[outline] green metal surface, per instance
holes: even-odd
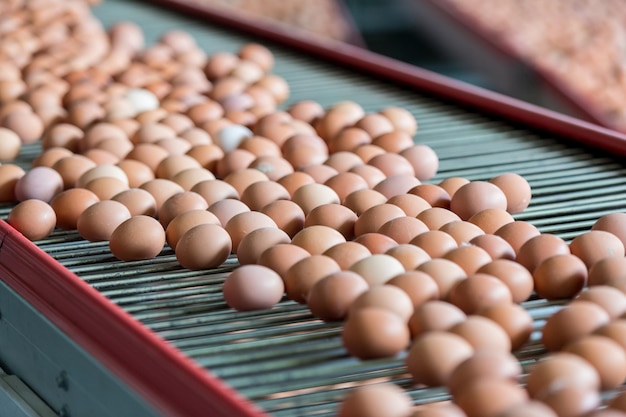
[[[74,232],[57,232],[37,245],[169,342],[272,414],[278,416],[329,416],[334,414],[337,403],[348,388],[356,383],[374,378],[391,380],[408,389],[417,404],[447,398],[444,389],[413,389],[401,358],[361,361],[348,356],[340,344],[340,324],[327,324],[314,319],[305,307],[286,301],[269,311],[242,313],[229,310],[221,296],[221,285],[228,271],[237,266],[233,258],[222,268],[214,271],[188,271],[180,268],[171,250],[167,249],[154,261],[122,263],[111,256],[105,243],[86,243]],[[472,180],[487,179],[504,172],[516,172],[528,179],[534,195],[530,208],[515,218],[531,221],[543,232],[555,233],[567,240],[588,229],[597,218],[607,213],[626,210],[626,171],[620,158],[579,146],[560,138],[481,113],[315,59],[267,42],[276,55],[275,72],[286,79],[291,89],[291,97],[285,105],[303,99],[315,100],[326,106],[344,100],[353,100],[371,112],[390,105],[405,107],[415,115],[420,127],[415,141],[430,145],[440,157],[440,171],[432,182],[453,176],[462,176]],[[144,3],[120,0],[107,0],[94,11],[106,26],[121,20],[136,21],[144,30],[150,44],[169,29],[181,29],[190,32],[207,52],[235,51],[245,43],[256,39]],[[532,300],[524,305],[535,319],[535,328],[540,329],[544,319],[559,306],[540,300]],[[518,353],[523,366],[530,365],[542,352],[535,335],[532,342]]]

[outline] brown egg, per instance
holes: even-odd
[[[383,285],[392,278],[400,274],[405,272],[404,266],[396,259],[390,255],[382,254],[373,254],[372,256],[359,260],[352,265],[349,270],[357,273],[363,277],[368,283],[370,286]]]
[[[347,151],[341,151],[339,152],[331,153],[324,163],[326,165],[330,166],[335,169],[340,173],[349,172],[352,168],[363,165],[363,162],[359,156],[351,152]]]
[[[410,244],[398,244],[386,250],[385,254],[392,256],[401,262],[405,269],[405,270],[410,271],[414,270],[423,263],[431,259],[430,255],[420,247]]]
[[[458,265],[469,275],[476,273],[477,270],[484,265],[492,261],[492,259],[486,251],[480,247],[467,244],[468,245],[461,245],[457,248],[451,250],[444,255],[444,258],[454,262]]]
[[[149,192],[155,199],[157,211],[158,212],[165,201],[176,194],[185,192],[181,186],[170,180],[161,178],[156,178],[142,184],[139,188]]]
[[[401,153],[402,151],[414,146],[413,138],[408,133],[396,130],[376,136],[371,136],[374,138],[372,144],[379,146],[386,150],[388,152]]]
[[[14,132],[8,128],[0,127],[0,160],[7,161],[15,159],[18,155],[21,149],[22,142],[19,136]]]
[[[283,176],[276,181],[286,188],[291,196],[299,188],[303,185],[315,183],[315,180],[309,175],[303,172],[297,171]]]
[[[99,200],[110,200],[114,196],[125,190],[129,189],[128,185],[122,181],[116,178],[110,177],[100,177],[92,180],[87,183],[84,187],[84,189],[91,191],[98,196]]]
[[[533,400],[529,401],[515,405],[507,409],[507,410],[498,416],[502,417],[558,417],[556,413],[547,405],[539,401]]]
[[[243,212],[236,214],[229,219],[224,226],[224,228],[230,236],[232,243],[232,249],[233,253],[237,252],[239,244],[244,237],[245,236],[252,231],[264,227],[272,227],[277,228],[276,223],[268,216],[260,212],[252,211],[243,211]]]
[[[289,200],[276,200],[263,207],[260,211],[273,219],[279,229],[280,229],[287,233],[290,238],[294,236],[304,228],[305,218],[303,210],[295,203]]]
[[[458,215],[451,211],[440,207],[432,207],[424,210],[420,212],[417,216],[418,219],[425,223],[430,230],[438,230],[444,225],[453,221],[460,221],[461,219]]]
[[[350,172],[342,172],[328,179],[324,184],[334,190],[337,194],[341,202],[352,192],[357,190],[370,188],[367,183],[360,175]]]
[[[408,190],[409,194],[415,195],[420,197],[426,201],[430,206],[435,207],[449,208],[450,204],[450,197],[446,190],[441,187],[434,184],[420,184]]]
[[[438,229],[449,234],[454,238],[458,245],[467,245],[469,241],[477,237],[485,234],[485,232],[477,226],[467,221],[458,220],[456,221],[452,221],[443,225]]]
[[[184,155],[170,155],[162,159],[158,164],[155,171],[155,175],[157,178],[170,179],[180,172],[192,168],[201,168],[200,164],[197,160],[190,156],[182,154]]]
[[[565,307],[548,317],[542,330],[542,341],[546,348],[551,351],[556,351],[561,349],[566,345],[587,335],[592,333],[597,329],[605,325],[610,321],[610,317],[604,309],[596,304],[589,301],[582,300],[571,303]]]
[[[346,101],[337,103],[328,109],[325,114],[320,120],[316,127],[321,137],[327,140],[334,138],[343,128],[354,125],[359,119],[365,115],[365,112],[361,106],[355,102]]]
[[[211,180],[204,180],[194,185],[190,190],[203,196],[209,206],[219,201],[226,199],[239,199],[239,194],[233,186],[222,180],[215,179]]]
[[[414,340],[431,331],[446,331],[455,325],[465,320],[467,317],[465,313],[457,307],[450,303],[438,300],[430,300],[416,307],[413,314],[408,322],[411,333]]]
[[[323,164],[327,159],[329,155],[327,147],[323,139],[315,135],[296,134],[292,136],[283,143],[281,150],[284,158],[293,166],[295,170],[300,170],[306,166]]]
[[[589,269],[595,263],[600,260],[607,257],[625,257],[624,245],[620,239],[613,233],[601,230],[591,230],[577,236],[570,242],[569,246],[571,253],[581,259]]]
[[[591,229],[594,230],[601,230],[609,232],[617,236],[622,242],[626,247],[626,213],[617,212],[613,213],[607,214],[598,219],[593,225]]]
[[[491,234],[483,234],[470,239],[469,244],[480,247],[488,253],[493,260],[500,259],[506,259],[511,260],[515,259],[515,253],[510,244],[501,237]]]
[[[343,345],[349,354],[362,360],[369,359],[394,357],[408,347],[410,340],[409,330],[405,321],[396,314],[386,309],[374,307],[360,309],[349,315],[343,326],[342,335]]]
[[[448,331],[464,338],[475,350],[488,349],[500,350],[506,352],[510,352],[512,347],[511,339],[502,327],[494,321],[485,317],[477,315],[469,315],[465,320],[450,327]]]
[[[522,213],[528,206],[531,200],[531,188],[527,180],[520,175],[515,173],[504,173],[490,179],[489,182],[497,186],[503,191],[506,196],[507,202],[506,210],[512,214]]]
[[[143,143],[137,145],[126,155],[126,159],[136,160],[145,163],[154,172],[156,172],[158,165],[169,155],[166,150],[153,143]]]
[[[310,175],[314,179],[317,184],[323,184],[332,177],[340,173],[335,169],[327,165],[321,164],[312,164],[301,168],[301,171]]]
[[[463,337],[447,332],[434,330],[424,334],[414,340],[409,350],[408,356],[406,358],[406,363],[408,370],[416,384],[423,384],[430,387],[442,386],[446,385],[454,369],[461,363],[473,355],[474,349]]]
[[[455,396],[466,391],[467,387],[483,379],[495,379],[499,380],[503,383],[510,382],[517,383],[522,375],[522,368],[517,358],[510,353],[497,350],[476,350],[473,355],[462,362],[453,370],[448,380],[447,385],[450,392]]]
[[[222,226],[225,226],[230,219],[236,215],[245,212],[250,212],[250,209],[242,202],[238,200],[234,199],[225,199],[216,202],[210,205],[208,211],[214,214],[219,219]]]
[[[362,177],[367,183],[369,188],[373,188],[387,177],[380,169],[370,165],[363,164],[351,168],[348,172],[356,174]]]
[[[258,181],[251,184],[246,187],[241,194],[241,200],[253,210],[260,211],[263,207],[272,202],[280,199],[285,200],[289,200],[290,198],[289,192],[281,185],[272,181],[267,180],[265,181]]]
[[[372,255],[371,251],[365,245],[352,241],[346,241],[334,245],[323,252],[323,254],[332,258],[336,261],[342,270],[347,270],[356,262]]]
[[[325,111],[322,105],[312,100],[299,100],[288,107],[287,111],[293,118],[304,121],[310,124],[323,117]]]
[[[506,209],[507,205],[506,195],[498,187],[491,183],[484,181],[473,181],[462,186],[451,196],[450,209],[455,213],[463,220],[467,220],[480,211],[491,208]]]
[[[500,228],[506,224],[513,222],[515,220],[510,213],[503,209],[491,208],[480,211],[469,218],[468,221],[475,224],[479,227],[486,233],[493,234]]]
[[[374,232],[365,233],[355,238],[354,241],[367,247],[369,251],[373,254],[383,254],[387,252],[392,248],[397,246],[399,244],[395,240],[388,236],[380,233]]]
[[[388,198],[388,199],[394,196],[405,194],[411,189],[420,184],[420,181],[412,175],[406,174],[402,174],[398,175],[391,175],[375,185],[373,189],[380,192]]]
[[[619,344],[622,348],[626,348],[626,322],[623,318],[619,318],[613,320],[607,324],[604,325],[595,330],[592,334],[594,334],[607,337]]]
[[[512,297],[510,291],[506,285],[497,278],[487,274],[481,273],[475,273],[468,276],[467,279],[461,280],[451,288],[447,298],[448,301],[462,309],[467,314],[474,314],[481,310],[496,304],[512,302]]]
[[[43,166],[52,167],[59,159],[73,155],[73,152],[67,149],[58,147],[53,147],[45,150],[32,160],[31,167]]]
[[[414,170],[416,178],[422,181],[426,181],[432,179],[438,171],[439,167],[439,158],[433,149],[427,145],[423,144],[417,144],[401,151],[400,155],[408,161],[412,166]]]
[[[378,285],[367,289],[354,300],[349,309],[348,316],[355,314],[360,309],[372,307],[385,309],[396,314],[406,323],[412,315],[414,310],[413,302],[406,292],[398,286],[388,285]]]
[[[338,321],[342,320],[347,316],[349,308],[358,297],[363,293],[368,290],[368,285],[364,279],[359,275],[351,271],[339,271],[328,275],[315,283],[309,293],[306,302],[312,314],[316,317],[324,321]]]
[[[622,384],[626,378],[626,353],[618,343],[607,337],[598,335],[587,335],[568,344],[563,347],[563,351],[575,354],[581,357],[590,363],[596,370],[600,378],[600,386],[601,390],[608,390],[616,388]]]
[[[378,233],[380,233],[390,237],[399,244],[406,244],[412,241],[416,237],[421,234],[428,231],[427,226],[420,220],[413,217],[404,216],[400,217],[394,218],[386,222],[378,229]]]
[[[426,273],[432,277],[438,285],[441,299],[445,299],[447,298],[452,287],[457,284],[461,280],[466,279],[468,275],[462,267],[450,260],[442,258],[434,258],[419,265],[417,270]]]
[[[456,240],[452,236],[445,232],[438,230],[429,230],[429,231],[419,234],[410,241],[410,244],[417,246],[424,250],[432,258],[441,258],[449,251],[458,247]]]
[[[410,194],[402,194],[400,195],[394,196],[387,200],[387,203],[396,205],[404,211],[406,215],[412,217],[416,217],[423,211],[427,209],[433,207],[427,202],[423,198]]]
[[[438,185],[446,190],[451,198],[460,187],[471,182],[467,179],[462,177],[448,177],[443,180],[436,185]]]
[[[600,405],[601,401],[600,395],[597,391],[575,386],[564,386],[548,392],[543,397],[537,398],[550,407],[560,416],[571,416],[571,417],[588,415],[588,413],[596,409]]]
[[[408,394],[396,385],[389,383],[380,383],[361,386],[352,390],[343,400],[340,405],[337,413],[337,417],[378,417],[382,416],[395,417],[400,417],[407,416],[411,413],[412,401]]]
[[[174,175],[171,179],[174,182],[180,185],[185,191],[189,191],[197,184],[201,182],[215,179],[215,177],[210,171],[205,168],[189,168],[181,171]]]
[[[96,163],[90,159],[82,155],[74,154],[74,155],[62,158],[56,161],[52,166],[61,176],[63,179],[64,189],[74,188],[80,176],[90,169],[95,167]]]
[[[120,202],[125,205],[130,212],[131,216],[140,215],[145,215],[155,217],[157,212],[156,200],[148,191],[138,188],[130,188],[119,193],[113,196],[111,200]]]
[[[279,244],[267,249],[259,256],[258,263],[259,265],[263,265],[275,271],[284,279],[289,268],[300,260],[310,256],[310,255],[304,248],[289,244]]]
[[[121,223],[110,235],[109,248],[112,254],[117,258],[123,261],[129,261],[151,259],[157,256],[163,248],[165,243],[165,232],[157,220],[151,217],[142,215],[138,215],[130,218]],[[137,239],[136,236],[142,236],[142,239]]]
[[[338,231],[344,236],[346,240],[350,240],[354,238],[354,225],[357,219],[357,215],[350,209],[342,205],[332,203],[334,204],[324,204],[316,207],[309,212],[305,219],[304,226],[305,227],[316,225],[322,225],[330,227]]]
[[[315,183],[303,185],[293,192],[291,200],[299,205],[303,210],[306,216],[316,207],[325,204],[340,204],[340,199],[336,192],[326,185]]]
[[[355,224],[355,232],[356,236],[366,233],[372,232],[376,232],[386,223],[390,220],[401,217],[406,217],[403,210],[395,205],[383,203],[366,209],[362,214],[360,214]]]
[[[11,112],[2,118],[1,123],[2,127],[9,129],[18,135],[22,143],[28,144],[33,143],[41,139],[44,129],[44,125],[40,117],[35,112]]]
[[[616,319],[626,313],[626,294],[616,288],[605,285],[598,285],[596,286],[588,287],[578,294],[575,300],[582,300],[594,302],[606,310],[609,314],[612,320]]]
[[[386,133],[393,132],[394,127],[390,120],[381,114],[374,113],[370,113],[365,115],[356,122],[354,126],[362,129],[366,131],[372,138],[376,138]]]
[[[516,261],[526,267],[529,271],[533,272],[543,261],[555,255],[570,254],[570,249],[566,242],[561,238],[552,234],[544,233],[531,238],[519,248],[516,259]]]
[[[479,310],[477,314],[492,320],[501,326],[508,335],[511,341],[511,350],[515,351],[521,348],[529,339],[533,330],[533,317],[522,307],[513,303],[499,303]]]
[[[607,285],[615,287],[626,293],[626,258],[618,257],[609,257],[597,262],[589,269],[588,278],[588,286],[603,285]]]
[[[130,218],[131,214],[127,207],[119,202],[110,200],[100,201],[90,206],[83,211],[77,220],[76,228],[79,234],[85,239],[93,242],[100,241],[108,241],[116,228],[123,222]]]
[[[320,225],[313,225],[303,229],[294,235],[291,243],[305,249],[313,255],[319,255],[335,245],[346,241],[345,237],[338,231],[328,226]]]
[[[455,402],[460,408],[464,410],[468,417],[496,417],[511,407],[523,404],[528,400],[528,395],[526,391],[515,382],[500,379],[495,377],[483,378],[473,382],[463,389],[458,392],[454,397]]]
[[[219,219],[212,213],[204,209],[196,209],[183,212],[175,216],[168,224],[166,231],[166,240],[169,246],[173,249],[175,249],[180,237],[188,230],[195,226],[202,224],[215,224],[220,225]]]
[[[11,209],[8,215],[7,220],[8,224],[10,225],[28,239],[32,241],[40,240],[49,236],[53,231],[56,225],[56,214],[53,208],[47,202],[36,199],[28,199],[21,202]]]
[[[570,353],[562,352],[558,352],[542,358],[531,367],[527,377],[527,390],[532,398],[542,398],[556,387],[569,386],[579,387],[588,390],[599,390],[600,386],[600,379],[599,375],[595,369],[589,362],[577,355]]]
[[[372,144],[363,144],[365,145],[360,145],[352,150],[355,154],[359,156],[366,164],[376,156],[387,154],[392,154],[387,152],[382,148]],[[379,167],[378,166],[370,165],[376,168],[386,176],[386,171]],[[384,160],[377,163],[384,165]],[[410,171],[408,167],[405,167],[406,171]],[[388,169],[387,171],[392,171],[392,169]]]
[[[387,199],[384,195],[379,192],[369,189],[365,189],[361,190],[358,190],[351,193],[346,197],[342,204],[349,208],[359,216],[369,209],[375,206],[386,203]],[[377,227],[381,227],[382,223]]]
[[[333,152],[351,151],[360,146],[370,144],[372,140],[370,136],[365,130],[353,126],[351,127],[347,127],[338,132],[333,138],[326,138],[330,152],[335,153]]]
[[[209,207],[206,201],[200,194],[190,191],[182,191],[184,192],[177,193],[166,199],[158,209],[157,214],[157,218],[164,228],[167,228],[170,221],[180,214],[192,210],[205,210]]]
[[[415,411],[409,416],[414,417],[467,417],[464,411],[455,404],[449,401],[441,402],[434,402],[428,403],[421,405],[414,409]]]
[[[430,300],[437,300],[439,297],[439,290],[435,281],[428,275],[420,271],[407,271],[407,272],[397,275],[388,281],[382,286],[394,286],[403,290],[410,299],[414,308]],[[411,316],[413,315],[413,311],[411,311]]]
[[[187,151],[187,155],[191,156],[199,162],[201,166],[209,170],[215,174],[217,171],[217,164],[224,156],[224,152],[216,145],[211,143],[211,144],[198,145],[194,145],[191,149]],[[245,154],[249,155],[246,150]]]
[[[181,236],[176,246],[175,254],[178,261],[183,268],[194,270],[199,270],[215,268],[223,264],[228,258],[232,249],[232,245],[230,237],[227,231],[219,225],[213,224],[201,224],[191,228]]]
[[[54,210],[57,218],[57,227],[61,229],[71,230],[76,229],[78,219],[82,212],[90,206],[100,201],[96,194],[88,190],[79,188],[72,188],[64,191],[56,195],[49,203]]]
[[[415,171],[413,167],[406,158],[398,154],[387,152],[374,156],[368,160],[362,158],[366,163],[379,169],[388,177],[398,175],[402,175],[411,176],[419,182],[415,176]],[[418,185],[417,183],[412,186]],[[407,189],[413,188],[411,187]]]
[[[587,281],[587,269],[583,261],[575,255],[569,254],[558,254],[541,261],[532,273],[536,293],[541,297],[551,300],[570,298],[578,294],[583,288]]]
[[[522,245],[532,238],[540,234],[539,230],[535,226],[528,222],[518,220],[507,224],[500,227],[494,234],[504,239],[509,243],[517,254]]]
[[[528,270],[518,263],[511,260],[503,259],[495,259],[490,262],[480,267],[476,273],[484,273],[495,277],[502,281],[509,288],[514,303],[520,303],[527,300],[533,292],[534,285],[532,276]]]
[[[286,292],[289,299],[302,304],[306,302],[312,287],[323,278],[332,273],[340,271],[339,265],[329,256],[312,254],[300,260],[293,264],[287,271],[284,277]]]
[[[228,275],[224,282],[222,291],[225,301],[230,307],[240,311],[247,311],[267,309],[272,307],[280,301],[284,293],[284,285],[282,280],[278,274],[265,266],[257,265],[244,265],[237,268]]]
[[[256,169],[264,173],[271,181],[276,181],[290,174],[294,173],[294,168],[287,160],[280,156],[264,155],[263,156],[259,156],[248,165],[248,168]],[[311,182],[315,182],[315,181],[311,176]],[[302,175],[308,175],[303,173],[302,173]]]
[[[267,249],[278,244],[290,243],[290,237],[283,231],[275,227],[264,227],[253,230],[242,238],[239,244],[236,252],[238,261],[242,265],[257,263],[261,254]]]
[[[379,113],[387,118],[392,124],[395,130],[404,132],[413,137],[417,133],[418,125],[414,116],[408,110],[401,107],[393,106],[388,106],[379,111]]]
[[[622,393],[618,394],[614,397],[608,402],[608,409],[621,411],[626,412],[626,394]]]

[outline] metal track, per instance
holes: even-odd
[[[332,416],[345,389],[365,381],[392,380],[407,389],[417,404],[447,399],[445,389],[414,389],[403,365],[403,358],[362,361],[349,357],[341,346],[339,324],[322,323],[311,316],[305,307],[286,300],[272,310],[247,313],[234,312],[227,307],[221,296],[221,285],[228,271],[236,266],[236,259],[230,259],[222,268],[209,271],[182,270],[169,248],[153,261],[121,263],[109,253],[107,243],[86,243],[74,232],[58,232],[37,245],[165,340],[272,414],[278,416]],[[534,195],[531,206],[516,218],[531,221],[544,232],[557,234],[567,240],[588,229],[598,217],[610,212],[626,210],[626,171],[621,158],[575,144],[545,132],[534,130],[411,90],[311,58],[269,43],[276,57],[275,72],[287,79],[292,91],[289,103],[304,99],[313,99],[326,106],[342,100],[353,100],[371,112],[390,105],[401,106],[415,114],[420,127],[415,141],[430,145],[440,157],[440,170],[433,182],[452,176],[461,176],[472,180],[489,178],[504,172],[518,172],[530,182]],[[118,0],[107,0],[94,11],[106,26],[121,19],[134,21],[143,27],[149,43],[169,29],[183,29],[191,33],[207,52],[235,51],[242,45],[255,39],[143,3]],[[518,353],[521,363],[527,367],[545,352],[536,340],[544,319],[559,307],[543,300],[533,300],[524,304],[534,317],[537,331],[528,345]],[[23,164],[38,151],[32,146],[22,154]]]

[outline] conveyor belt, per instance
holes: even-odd
[[[76,232],[59,231],[37,245],[60,263],[199,365],[207,369],[272,415],[281,416],[332,416],[346,389],[356,384],[374,380],[391,380],[406,388],[417,404],[447,399],[445,389],[413,389],[401,358],[361,361],[348,357],[341,345],[339,324],[322,323],[311,316],[305,307],[286,300],[270,311],[242,313],[229,310],[221,296],[221,282],[237,262],[232,258],[221,268],[210,271],[187,271],[178,265],[171,250],[166,248],[155,260],[122,263],[111,256],[106,243],[86,243]],[[433,182],[452,176],[461,176],[472,180],[487,179],[501,173],[513,171],[523,175],[531,184],[534,196],[530,207],[516,218],[531,221],[542,231],[556,234],[567,240],[588,229],[598,217],[611,212],[626,210],[626,170],[622,157],[578,144],[560,136],[536,129],[360,73],[266,42],[276,56],[275,72],[287,80],[291,88],[290,103],[303,99],[313,99],[326,106],[342,100],[353,100],[371,112],[390,105],[402,106],[414,114],[419,122],[418,142],[430,145],[440,157],[440,170]],[[134,21],[143,27],[149,43],[169,29],[183,29],[192,33],[206,52],[236,51],[242,44],[256,39],[144,3],[120,0],[108,0],[94,10],[106,26],[121,19]],[[524,303],[535,319],[535,326],[539,331],[544,319],[559,306],[540,299]],[[523,365],[528,366],[544,353],[535,333],[531,342],[517,354]],[[24,163],[38,151],[32,147],[25,150],[22,157]]]

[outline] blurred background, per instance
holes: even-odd
[[[502,0],[193,0],[226,7],[234,11],[263,17],[272,22],[355,45],[450,77],[617,130],[626,132],[626,3],[622,0]]]

